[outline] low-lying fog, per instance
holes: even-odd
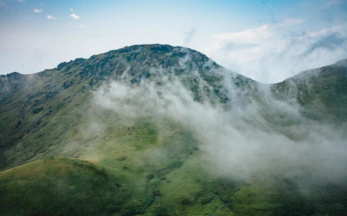
[[[168,118],[193,132],[195,138],[199,140],[199,147],[204,153],[206,164],[206,170],[215,175],[247,180],[261,174],[276,176],[307,174],[329,180],[336,181],[346,177],[347,159],[346,155],[347,149],[345,127],[341,127],[307,119],[300,114],[299,104],[276,100],[269,89],[270,85],[253,84],[263,99],[258,101],[243,92],[232,81],[233,74],[224,71],[224,87],[228,90],[229,104],[221,103],[217,97],[211,97],[205,94],[199,102],[195,100],[192,92],[178,76],[157,76],[131,85],[124,82],[116,81],[102,87],[94,93],[95,103],[102,109],[111,110],[126,117],[133,117],[148,116],[154,119]],[[206,83],[194,73],[202,88]]]

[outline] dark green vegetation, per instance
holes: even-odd
[[[124,83],[136,89],[145,80],[155,83],[156,87],[164,86],[166,81],[179,77],[182,85],[190,91],[194,100],[200,103],[222,104],[222,109],[244,109],[254,104],[261,104],[259,114],[268,122],[269,128],[293,140],[301,139],[285,129],[301,125],[303,120],[292,116],[285,111],[273,105],[274,101],[296,104],[305,121],[331,124],[335,127],[342,127],[347,119],[347,83],[346,66],[343,62],[311,71],[304,72],[283,82],[269,86],[260,84],[222,68],[200,53],[189,49],[164,45],[137,45],[66,63],[59,64],[57,68],[30,75],[15,73],[0,77],[0,215],[174,215],[204,215],[208,216],[237,215],[347,215],[347,187],[345,178],[327,181],[305,171],[283,171],[274,175],[256,173],[247,179],[237,179],[215,172],[218,168],[208,162],[208,152],[194,130],[168,116],[155,115],[137,106],[136,115],[109,107],[100,107],[100,101],[95,100],[96,92],[113,81]],[[135,97],[136,101],[126,101],[126,106],[142,99]],[[268,88],[268,95],[263,92],[262,88]],[[276,99],[269,101],[269,95]],[[169,77],[164,82],[161,77]]]

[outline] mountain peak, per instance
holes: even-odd
[[[101,61],[108,61],[117,57],[120,56],[127,62],[134,61],[146,61],[149,63],[153,63],[157,60],[166,60],[169,58],[191,58],[195,61],[201,61],[205,62],[210,61],[212,62],[207,56],[195,50],[189,48],[177,46],[173,46],[164,44],[143,44],[137,45],[127,46],[119,49],[113,50],[103,53],[91,56],[89,59],[77,58],[68,62],[63,62],[58,65],[57,69],[61,69],[69,63],[78,64],[88,61],[88,64],[93,64],[97,63]],[[157,64],[151,66],[161,66]],[[159,61],[158,63],[165,63]]]
[[[132,82],[137,82],[145,77],[149,77],[156,70],[164,70],[167,72],[174,72],[180,74],[195,71],[200,72],[213,69],[220,69],[221,67],[211,60],[205,55],[197,51],[188,48],[157,44],[150,44],[146,45],[138,45],[128,46],[123,48],[92,56],[88,59],[78,58],[73,61],[60,63],[55,70],[68,74],[78,74],[83,79],[93,78],[92,84],[102,80],[112,80],[125,79]]]

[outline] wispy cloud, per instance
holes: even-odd
[[[73,12],[74,11],[72,8],[69,10]]]
[[[303,22],[303,20],[297,19],[286,19],[285,21],[271,25],[264,25],[259,27],[247,29],[239,32],[225,33],[214,35],[214,38],[221,40],[228,41],[230,41],[236,44],[241,44],[245,43],[247,44],[251,43],[252,44],[257,43],[260,41],[271,38],[274,34],[272,29],[273,29],[290,26],[299,24]]]
[[[54,17],[55,16],[47,15],[47,18],[53,20],[57,19]]]
[[[256,43],[257,41],[266,39],[272,36],[269,30],[269,25],[264,25],[262,26],[257,28],[247,29],[243,31],[231,33],[224,33],[215,35],[214,38],[219,40],[232,42],[237,44],[246,43]]]
[[[42,13],[44,11],[41,9],[34,9],[34,12],[37,13]]]
[[[310,32],[305,32],[297,36],[283,34],[283,30],[287,30],[288,26],[297,25],[304,22],[304,20],[294,19],[288,19],[280,23],[268,24],[235,32],[229,32],[214,35],[210,45],[201,50],[212,58],[217,60],[221,64],[237,72],[261,82],[268,83],[279,82],[301,71],[329,64],[343,58],[347,55],[347,39],[346,24],[339,25]]]
[[[26,0],[15,0],[20,3],[21,3],[25,1]]]
[[[311,38],[328,34],[333,34],[331,33],[337,32],[343,29],[346,29],[347,25],[347,23],[344,24],[335,26],[328,28],[322,29],[318,31],[313,32],[306,34],[303,35],[295,38],[295,39],[302,40],[307,38]]]
[[[339,33],[333,33],[325,36],[314,42],[308,47],[306,51],[301,54],[301,56],[307,56],[318,50],[322,50],[333,51],[339,48],[344,47],[345,47],[347,39],[346,37],[342,37]]]
[[[240,44],[239,44],[230,43],[226,44],[222,50],[222,51],[226,52],[238,50],[249,49],[254,48],[260,45],[258,44],[250,44],[252,43],[246,44],[248,43]]]
[[[74,14],[69,15],[74,19],[79,19],[81,17],[79,16],[75,14]]]
[[[285,27],[299,24],[304,22],[303,20],[299,19],[287,19],[281,23],[276,24],[273,26],[278,27]]]
[[[197,29],[194,28],[190,29],[190,30],[186,35],[184,42],[185,42],[185,46],[188,46],[194,36],[196,32],[196,30]]]

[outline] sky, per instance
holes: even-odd
[[[79,58],[88,58],[93,55],[136,44],[150,44],[157,43],[188,47],[203,53],[219,64],[231,70],[263,83],[276,83],[306,70],[332,64],[347,57],[347,0],[179,0],[172,1],[164,0],[65,0],[0,0],[0,74],[7,74],[15,71],[25,74],[34,73],[56,67],[59,63]]]

